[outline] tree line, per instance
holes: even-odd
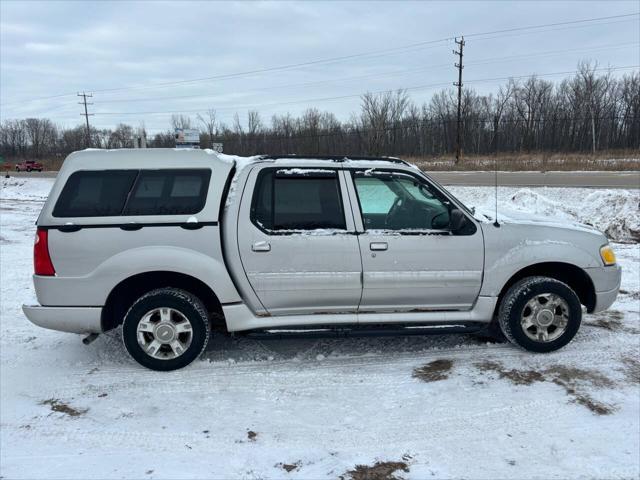
[[[465,154],[490,154],[500,152],[591,152],[616,149],[640,149],[640,73],[636,71],[618,78],[592,64],[581,63],[576,74],[559,82],[548,81],[534,76],[521,80],[510,80],[493,93],[482,95],[469,88],[463,89],[461,123],[462,149]],[[254,110],[248,111],[245,123],[237,113],[231,125],[217,121],[215,109],[210,109],[194,118],[183,115],[174,115],[167,130],[146,138],[148,147],[174,147],[174,128],[196,128],[200,130],[201,147],[207,147],[214,143],[223,143],[225,152],[241,155],[265,153],[390,155],[420,157],[450,155],[455,149],[457,121],[457,93],[455,89],[446,89],[434,94],[428,102],[417,105],[404,90],[361,96],[360,110],[345,121],[339,121],[333,113],[310,107],[299,116],[289,114],[273,115],[268,123]],[[91,128],[89,141],[84,125],[64,129],[47,118],[6,120],[0,124],[0,154],[6,158],[45,158],[64,156],[73,151],[86,148],[88,143],[95,148],[133,148],[136,135],[146,135],[143,129],[122,123],[112,130]]]

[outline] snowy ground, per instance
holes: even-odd
[[[486,344],[473,337],[451,336],[396,338],[256,341],[242,338],[215,338],[202,359],[185,370],[161,374],[140,368],[125,355],[118,332],[102,336],[86,348],[79,337],[36,328],[23,317],[19,305],[36,300],[31,284],[33,224],[53,179],[20,179],[2,181],[0,220],[0,478],[340,478],[468,478],[637,478],[640,474],[640,247],[629,242],[638,220],[638,192],[577,189],[500,189],[501,204],[579,221],[589,219],[623,243],[614,244],[623,272],[623,292],[609,312],[585,317],[583,327],[571,345],[554,354],[532,355],[505,344]],[[464,187],[451,190],[469,203],[490,206],[492,189]]]

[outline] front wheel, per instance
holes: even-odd
[[[581,306],[578,296],[569,286],[562,282],[548,277],[529,277],[516,282],[507,292],[501,302],[498,315],[499,326],[507,339],[525,349],[534,352],[550,352],[561,348],[571,341],[580,327],[582,314]]]
[[[126,313],[123,324],[123,341],[128,353],[140,364],[150,369],[164,371],[174,370],[187,366],[204,351],[210,335],[209,319],[205,307],[199,299],[188,292],[175,288],[161,288],[149,292],[138,299]]]

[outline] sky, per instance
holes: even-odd
[[[111,128],[122,122],[137,126],[143,124],[151,134],[171,127],[171,113],[183,113],[196,119],[196,114],[214,108],[220,121],[231,125],[235,111],[245,123],[247,110],[258,110],[266,124],[273,114],[298,114],[310,107],[331,111],[342,121],[358,110],[360,93],[405,88],[416,103],[421,104],[442,88],[451,88],[457,77],[454,37],[465,35],[463,83],[481,93],[495,92],[506,78],[535,74],[549,80],[560,80],[574,70],[580,60],[597,61],[601,67],[613,67],[616,76],[638,70],[640,63],[640,3],[636,1],[580,1],[334,2],[228,2],[24,1],[0,0],[0,119],[46,117],[67,128],[83,122],[77,92],[93,93],[90,123],[99,128]],[[509,29],[636,13],[632,16],[504,32]]]

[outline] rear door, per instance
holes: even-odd
[[[477,297],[481,286],[484,257],[482,232],[470,218],[469,229],[458,234],[451,233],[448,228],[451,200],[422,177],[408,172],[370,169],[365,171],[351,171],[353,182],[349,189],[356,198],[354,203],[361,216],[363,234],[358,235],[363,263],[363,293],[359,311],[375,310],[398,311],[470,309]]]
[[[250,174],[240,208],[237,237],[241,260],[249,282],[266,311],[273,315],[316,313],[356,312],[361,294],[361,258],[350,206],[343,203],[343,199],[348,202],[346,187],[338,169],[257,167]]]

